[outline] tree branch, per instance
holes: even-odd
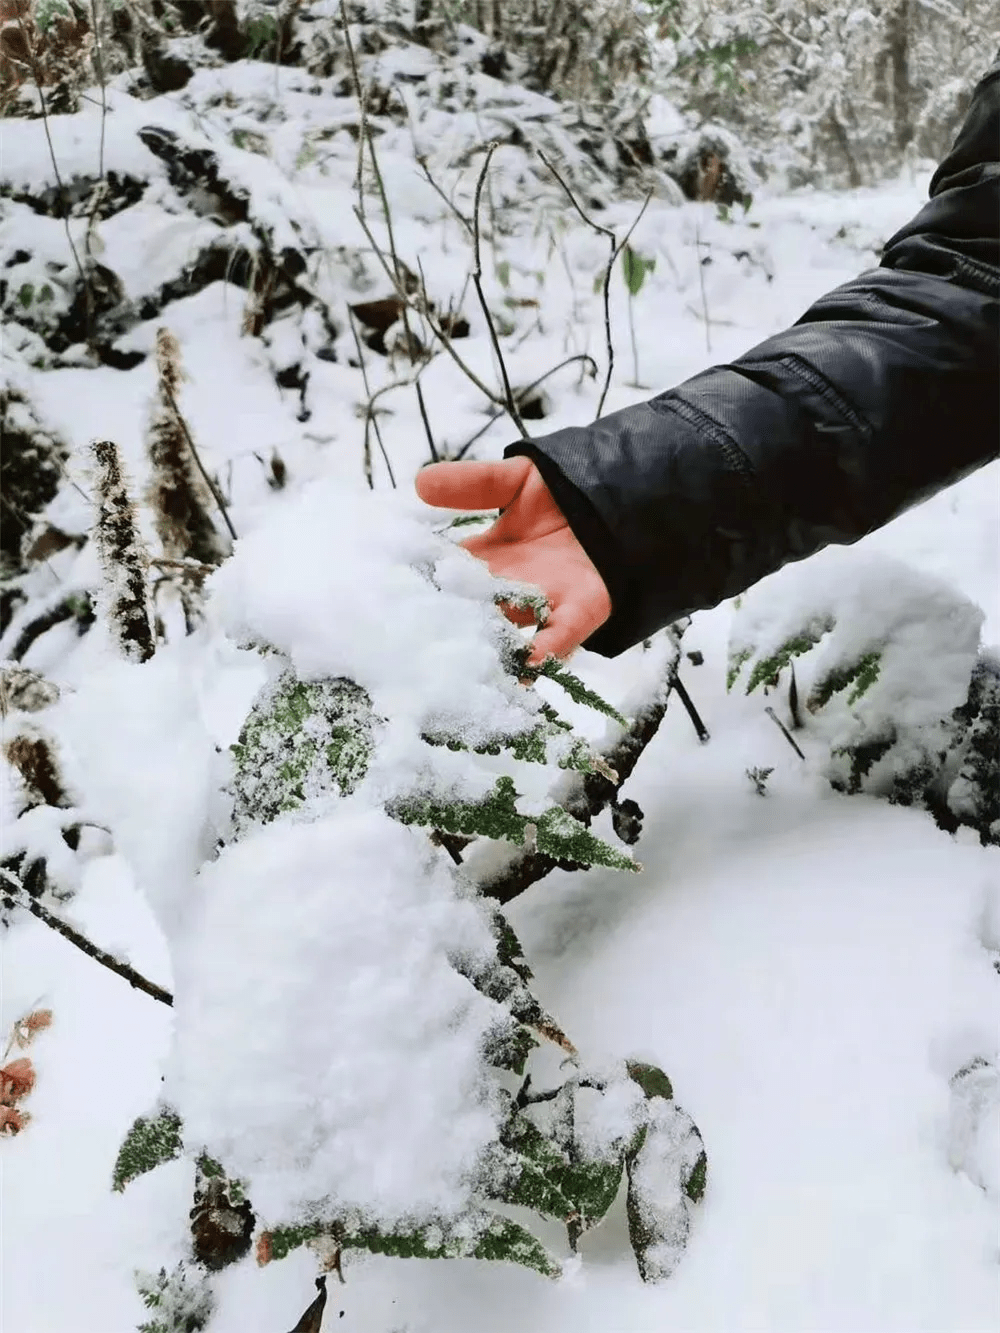
[[[52,929],[61,935],[81,951],[128,982],[132,987],[169,1006],[173,1006],[173,995],[144,977],[132,967],[97,946],[81,933],[51,912],[26,891],[19,877],[4,867],[0,867],[0,874],[14,892],[16,904],[23,907]]]

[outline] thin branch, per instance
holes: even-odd
[[[230,518],[226,504],[219,489],[205,468],[196,447],[191,433],[169,386],[164,382],[161,386],[180,425],[199,471],[210,490],[231,536],[234,541],[238,540],[237,534]]]
[[[487,325],[493,347],[498,361],[505,394],[508,413],[523,439],[531,438],[522,419],[513,395],[503,354],[492,316],[482,288],[482,274],[479,218],[482,189],[487,176],[491,159],[499,144],[494,140],[489,144],[475,190],[473,222],[474,267],[472,278]]]
[[[441,198],[463,226],[471,239],[473,235],[473,223],[463,215],[455,203],[445,193],[443,189],[433,177],[428,167],[426,157],[421,154],[415,154],[415,160],[422,170],[427,181]]]
[[[683,684],[675,670],[673,681],[673,687],[686,710],[700,741],[704,743],[710,739],[710,735],[695,706],[686,688]]]
[[[104,165],[105,136],[107,112],[106,85],[101,37],[97,4],[97,0],[91,0],[91,12],[94,32],[95,48],[94,64],[101,90],[101,125],[99,149],[99,179],[103,183],[105,174]]]
[[[788,730],[778,717],[773,708],[769,706],[764,709],[765,711],[778,727],[799,758],[805,760],[806,757]]]
[[[435,445],[422,390],[421,384],[418,377],[415,386],[419,407],[433,462],[439,462],[439,457]]]
[[[589,353],[579,353],[565,359],[533,381],[519,392],[519,397],[523,398],[532,390],[557,371],[567,365],[579,361],[588,361],[592,369],[592,373],[596,376],[598,368],[596,363]],[[505,411],[492,413],[486,423],[468,440],[461,447],[451,461],[457,461],[461,459],[469,448],[501,417],[505,415]]]
[[[595,416],[595,420],[600,418],[610,385],[614,363],[614,349],[611,331],[610,312],[610,280],[616,256],[616,238],[613,231],[596,222],[585,213],[577,200],[573,191],[544,153],[539,149],[540,158],[562,187],[572,205],[585,223],[598,233],[608,237],[610,244],[610,253],[603,280],[603,301],[605,336],[607,359],[606,373]]]
[[[369,488],[374,489],[371,465],[370,430],[374,425],[375,434],[394,488],[395,481],[382,438],[378,422],[373,409],[375,399],[370,386],[364,357],[353,311],[348,306],[348,316],[357,352],[367,399],[366,408],[363,465]]]
[[[89,339],[92,311],[92,295],[90,285],[72,236],[69,224],[69,207],[68,198],[58,165],[50,130],[48,109],[34,47],[28,34],[24,21],[21,5],[16,5],[15,10],[20,32],[29,56],[29,61],[39,97],[43,126],[53,170],[63,205],[63,221],[69,246],[78,270],[83,289],[87,310],[88,334]]]
[[[696,222],[696,254],[704,320],[707,352],[711,355],[710,322],[704,278],[704,267],[702,263],[700,252],[700,228]]]
[[[462,359],[455,350],[447,334],[425,308],[422,312],[432,331],[449,355],[472,383],[490,402],[506,411],[507,403],[490,389]],[[355,205],[353,211],[394,289],[401,301],[412,306],[412,299],[396,278],[386,261],[384,253],[372,233],[362,213]],[[422,292],[424,302],[426,306],[426,292]]]
[[[583,221],[599,234],[606,236],[610,242],[611,249],[604,275],[603,288],[603,302],[607,367],[605,379],[594,420],[600,419],[611,381],[614,364],[614,350],[611,330],[610,311],[610,284],[615,262],[627,243],[646,210],[653,194],[652,189],[647,195],[638,214],[620,244],[612,230],[596,222],[584,212],[573,191],[544,153],[539,149],[539,157],[563,189],[572,205]]]
[[[161,987],[150,981],[132,967],[94,944],[85,936],[46,908],[26,891],[20,878],[5,868],[0,866],[0,873],[16,895],[15,902],[66,939],[85,954],[127,981],[134,988],[140,990],[167,1006],[173,1006],[173,996]]]
[[[364,145],[367,132],[367,105],[359,73],[352,41],[350,35],[344,0],[341,0],[340,10],[344,36],[360,111],[360,122],[358,140],[358,160],[356,170],[355,186],[360,196],[362,214],[364,211],[363,186]]]

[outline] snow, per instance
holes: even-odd
[[[306,826],[277,823],[249,834],[202,871],[196,889],[198,918],[178,955],[175,1055],[167,1070],[167,1095],[183,1117],[186,1133],[246,1182],[260,1216],[275,1224],[299,1218],[302,1206],[331,1197],[383,1223],[458,1212],[468,1199],[463,1183],[495,1132],[495,1117],[480,1079],[479,1045],[498,1010],[449,966],[448,950],[489,954],[492,939],[476,902],[456,899],[449,870],[438,859],[429,877],[426,864],[435,859],[424,836],[350,796],[333,817]]]
[[[175,1264],[191,1190],[190,1165],[176,1161],[112,1196],[111,1169],[126,1128],[171,1086],[195,1132],[252,1180],[255,1205],[279,1222],[296,1201],[332,1191],[402,1217],[418,1196],[446,1211],[460,1205],[466,1172],[494,1126],[488,1098],[473,1080],[475,1047],[493,1008],[445,964],[448,947],[487,947],[484,923],[440,856],[428,878],[426,839],[379,814],[376,797],[414,772],[415,730],[429,722],[524,723],[530,707],[487,650],[489,580],[437,531],[450,517],[415,500],[411,480],[428,453],[413,389],[386,394],[383,427],[399,490],[393,493],[377,450],[372,493],[361,474],[360,373],[311,357],[307,423],[269,375],[271,350],[239,333],[245,292],[220,281],[133,328],[119,344],[149,350],[160,322],[179,336],[189,376],[180,401],[208,466],[224,480],[240,542],[216,583],[209,627],[139,666],[116,661],[100,625],[78,642],[64,625],[38,640],[25,662],[55,679],[64,697],[32,721],[58,731],[85,816],[115,829],[116,853],[85,858],[67,919],[178,995],[172,1014],[28,919],[4,936],[2,1028],[44,1001],[55,1021],[31,1051],[38,1073],[27,1129],[2,1145],[4,1206],[0,1324],[29,1333],[131,1333],[142,1316],[131,1272]],[[980,1333],[998,1322],[996,1081],[1000,879],[996,851],[938,830],[926,813],[832,792],[822,775],[823,732],[810,732],[803,765],[764,713],[765,699],[724,690],[733,608],[697,615],[681,646],[705,657],[682,672],[713,737],[701,746],[676,699],[624,791],[644,809],[640,875],[554,872],[510,908],[542,1001],[594,1065],[636,1057],[663,1066],[709,1148],[709,1186],[685,1258],[664,1286],[643,1288],[627,1244],[623,1204],[581,1244],[582,1262],[558,1284],[502,1264],[357,1259],[332,1289],[326,1324],[365,1333],[609,1332],[938,1333]],[[612,304],[618,368],[608,412],[746,350],[799,316],[810,301],[874,263],[876,247],[921,206],[927,174],[873,190],[758,197],[746,218],[725,222],[709,206],[651,203],[632,244],[658,261],[633,305],[642,389],[633,387],[627,301],[616,275]],[[867,706],[915,709],[916,725],[953,697],[975,644],[1000,642],[998,464],[994,463],[857,544],[777,574],[746,600],[776,636],[796,598],[831,590],[845,653],[889,607],[908,647]],[[225,756],[266,673],[243,637],[275,644],[305,676],[350,673],[398,726],[365,787],[316,824],[274,823],[213,855],[227,812],[212,801],[228,770]],[[591,288],[607,248],[533,179],[518,191],[515,157],[509,156],[501,226],[483,246],[486,283],[502,258],[542,307],[511,312],[525,341],[507,360],[516,383],[581,350],[603,356],[602,312]],[[316,271],[331,302],[384,286],[349,212],[356,149],[340,134],[289,184],[301,143],[347,120],[347,101],[282,68],[280,113],[257,127],[272,136],[273,161],[230,147],[227,162],[267,204],[268,223],[291,216],[333,256]],[[195,112],[171,97],[143,103],[112,93],[105,162],[153,182],[145,199],[98,228],[130,295],[150,291],[215,224],[168,212],[166,174],[134,133],[151,122],[191,134]],[[88,440],[115,438],[138,484],[153,367],[32,369],[16,357],[36,404],[73,447],[67,473],[85,490]],[[469,257],[462,231],[412,167],[408,130],[380,140],[404,255],[420,254],[436,298],[460,292]],[[215,1333],[290,1327],[313,1294],[314,1257],[300,1250],[261,1271],[249,1260],[220,1275]],[[273,99],[274,70],[246,64],[198,72],[184,94],[220,152],[227,120]],[[458,446],[484,423],[481,400],[444,356],[422,379],[439,447]],[[571,668],[627,713],[664,658],[661,639],[610,663],[580,651]],[[11,121],[4,126],[3,176],[19,189],[48,181],[41,122]],[[68,175],[96,172],[96,112],[52,119],[55,150]],[[590,419],[599,390],[569,367],[545,382],[553,407],[540,432]],[[32,574],[35,597],[98,586],[93,552],[64,551]],[[58,224],[3,201],[12,247],[28,235],[35,255],[59,255]],[[478,133],[474,121],[431,112],[420,132],[448,164]],[[596,739],[609,727],[543,680],[537,692]],[[480,375],[493,376],[487,332],[467,298],[473,332],[461,352]],[[68,487],[51,506],[53,521],[84,531],[87,502]],[[434,774],[468,782],[489,767],[440,749]],[[289,467],[290,489],[274,496],[259,461],[277,449]],[[514,433],[503,419],[476,445],[477,457],[499,457]],[[50,816],[38,812],[32,836],[70,862]],[[596,1146],[628,1121],[625,1105],[590,1126]],[[619,199],[600,218],[621,231],[638,207]],[[4,856],[14,852],[14,791],[4,795]],[[519,94],[504,115],[542,114],[546,100]],[[773,767],[763,799],[744,776],[750,766]],[[374,386],[387,382],[384,362],[368,357]],[[410,562],[433,569],[437,590]]]

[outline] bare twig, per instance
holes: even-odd
[[[35,51],[24,22],[23,12],[27,6],[15,5],[15,13],[19,28],[28,56],[39,97],[43,127],[55,178],[63,205],[63,221],[68,243],[78,270],[83,290],[87,313],[87,331],[89,340],[91,333],[93,303],[91,286],[73,239],[69,222],[69,203],[55,153],[50,129],[48,108],[43,88],[43,83]]]
[[[695,706],[686,688],[680,679],[675,669],[673,680],[673,687],[686,710],[700,741],[704,743],[710,739],[710,735]]]
[[[473,227],[474,266],[472,278],[499,365],[506,401],[507,411],[523,439],[530,438],[513,396],[506,366],[496,329],[482,286],[482,274],[479,219],[481,194],[492,156],[498,146],[498,142],[494,140],[489,144],[477,183],[474,200]]]
[[[579,353],[565,359],[519,391],[519,397],[523,398],[546,379],[563,367],[578,361],[584,361],[589,362],[592,369],[592,374],[596,376],[598,367],[593,358],[587,353]],[[501,416],[506,415],[505,411],[499,411],[490,415],[486,423],[468,440],[461,447],[451,461],[459,461],[467,451]]]
[[[366,408],[363,465],[366,479],[370,489],[374,489],[371,465],[370,430],[374,426],[376,438],[383,456],[393,487],[396,485],[373,406],[376,395],[373,395],[368,378],[366,365],[353,311],[348,307],[348,316],[357,352],[367,399]]]
[[[200,457],[191,433],[176,401],[174,394],[168,385],[163,383],[162,388],[181,427],[196,464],[218,507],[231,537],[235,542],[238,538],[224,499],[218,487],[208,473]]]
[[[444,349],[472,383],[490,402],[506,411],[507,403],[487,386],[465,362],[456,351],[448,335],[426,308],[426,291],[422,295],[424,307],[421,311],[435,336],[441,343]],[[353,210],[382,267],[400,300],[412,307],[412,297],[398,280],[386,261],[384,253],[359,209],[355,206]]]
[[[433,462],[439,461],[439,456],[436,449],[419,378],[418,378],[415,385],[419,407]]]
[[[607,362],[606,373],[594,420],[600,418],[610,385],[614,363],[614,349],[611,331],[610,312],[610,282],[617,251],[617,242],[615,234],[612,230],[596,222],[584,212],[573,191],[544,153],[539,149],[539,156],[565,192],[571,204],[585,223],[598,233],[608,238],[610,245],[610,253],[603,280],[603,300],[605,335]]]
[[[471,239],[473,235],[473,223],[463,215],[455,203],[447,196],[442,188],[433,177],[428,167],[426,156],[415,152],[415,158],[428,182],[464,227]]]
[[[700,229],[696,222],[696,254],[704,320],[707,352],[711,355],[710,323],[703,267],[700,251]]]
[[[91,0],[91,12],[95,42],[94,53],[94,63],[101,90],[101,127],[99,149],[99,179],[103,183],[105,174],[104,167],[105,134],[107,113],[106,84],[97,0]]]
[[[778,727],[799,758],[805,760],[806,757],[789,731],[778,717],[773,708],[769,706],[764,709],[765,711]]]
[[[627,243],[646,210],[653,194],[652,190],[647,194],[640,210],[622,241],[618,243],[614,231],[596,222],[583,210],[571,188],[545,154],[539,149],[539,156],[565,192],[572,205],[583,221],[596,232],[607,237],[610,243],[610,253],[603,280],[603,300],[607,369],[594,420],[600,419],[611,381],[614,364],[614,349],[611,331],[610,310],[610,284],[615,262]]]
[[[19,877],[4,867],[0,867],[0,874],[15,894],[14,902],[30,912],[88,956],[126,980],[130,985],[166,1005],[173,1006],[173,996],[163,988],[151,982],[130,965],[101,949],[81,933],[46,908],[26,891]]]

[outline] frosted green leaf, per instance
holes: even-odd
[[[829,671],[824,677],[815,683],[807,701],[807,708],[812,712],[817,711],[828,703],[833,696],[853,686],[847,700],[848,706],[856,703],[878,679],[881,667],[881,652],[873,651],[865,654],[855,662],[847,665],[842,664]]]
[[[549,1277],[560,1276],[561,1264],[525,1228],[507,1218],[482,1210],[475,1210],[455,1222],[430,1223],[409,1229],[386,1230],[376,1227],[349,1227],[333,1222],[314,1222],[282,1228],[266,1233],[258,1250],[259,1258],[265,1261],[283,1258],[294,1249],[323,1235],[331,1236],[345,1249],[364,1249],[371,1253],[400,1258],[472,1258],[507,1261],[531,1268]]]
[[[550,656],[536,672],[543,675],[553,680],[564,688],[575,702],[588,706],[618,722],[623,727],[628,727],[628,721],[614,708],[588,687],[555,658]]]
[[[693,1207],[702,1199],[707,1182],[707,1157],[701,1136],[691,1117],[673,1101],[671,1085],[665,1074],[654,1066],[630,1062],[626,1069],[647,1095],[648,1119],[625,1153],[625,1163],[629,1180],[626,1203],[630,1239],[643,1282],[657,1282],[670,1276],[681,1259],[689,1237]]]
[[[137,1333],[199,1333],[207,1327],[214,1310],[214,1298],[205,1275],[182,1262],[169,1272],[164,1268],[157,1273],[137,1272],[136,1277],[136,1288],[145,1308],[153,1313],[151,1318],[138,1325]]]
[[[816,619],[805,627],[798,633],[788,638],[770,655],[757,661],[750,674],[745,693],[750,694],[762,684],[769,681],[791,662],[792,658],[806,653],[819,642],[822,637],[834,628],[834,620],[832,616],[824,616]],[[743,656],[740,667],[749,657]],[[753,655],[754,650],[750,650],[749,656]]]
[[[567,859],[587,865],[601,865],[609,868],[639,872],[643,867],[632,858],[595,835],[584,825],[561,807],[549,808],[537,821],[536,847],[539,851],[559,859]]]
[[[288,671],[256,700],[232,751],[234,762],[234,824],[239,833],[249,826],[268,823],[282,813],[300,808],[307,800],[331,791],[349,795],[366,773],[373,746],[373,718],[369,696],[358,686],[344,677],[307,684]]]
[[[155,1116],[138,1118],[131,1127],[120,1149],[113,1170],[112,1185],[114,1192],[122,1192],[128,1183],[158,1166],[179,1156],[182,1149],[181,1118],[171,1107],[163,1107]]]

